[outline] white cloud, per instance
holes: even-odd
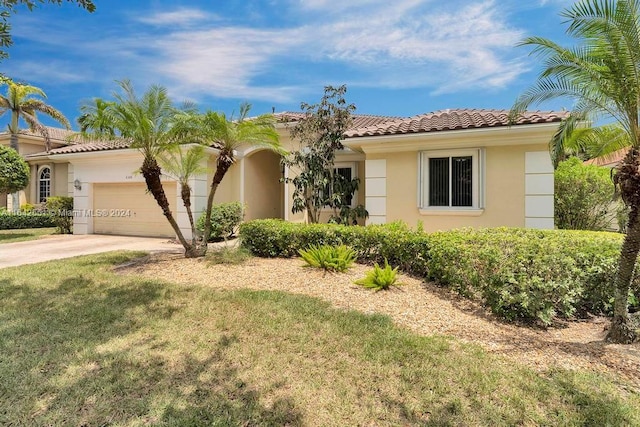
[[[70,81],[77,73],[105,81],[104,70],[108,70],[115,78],[130,77],[135,81],[160,82],[181,98],[211,96],[284,102],[298,100],[301,92],[311,85],[325,85],[327,78],[320,69],[326,65],[351,71],[340,81],[359,86],[403,88],[426,87],[437,93],[457,92],[476,86],[496,88],[510,83],[526,70],[511,48],[524,34],[508,24],[509,16],[492,0],[477,2],[466,0],[439,1],[435,0],[363,0],[338,3],[328,0],[284,0],[285,13],[299,24],[289,26],[273,25],[269,28],[206,22],[216,16],[195,8],[185,8],[134,18],[144,24],[135,31],[89,41],[73,39],[73,34],[66,29],[51,30],[46,37],[24,34],[52,46],[73,46],[77,57],[90,57],[92,64],[75,73],[63,66],[57,70],[63,80]],[[275,74],[282,81],[270,83]],[[165,25],[164,31],[158,32],[156,27]]]
[[[219,19],[216,16],[202,11],[198,9],[188,8],[180,8],[175,10],[167,12],[159,12],[154,14],[146,15],[137,18],[138,21],[146,24],[157,25],[185,25],[199,22],[210,19]]]

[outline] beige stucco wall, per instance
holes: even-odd
[[[53,165],[52,171],[53,175],[52,179],[53,181],[52,191],[52,195],[57,196],[71,196],[74,194],[69,194],[68,183],[68,163],[58,163]]]
[[[239,162],[236,162],[230,167],[216,191],[214,199],[215,204],[231,202],[240,200],[240,169]],[[207,177],[207,194],[215,172],[216,164],[216,159],[213,155],[207,165],[208,170]]]
[[[280,155],[268,150],[261,150],[251,154],[243,159],[244,163],[244,202],[246,207],[245,216],[245,220],[259,219],[264,218],[283,218],[283,185],[280,181],[281,176]]]
[[[387,222],[402,220],[415,228],[419,221],[423,223],[424,229],[429,232],[464,227],[493,227],[502,226],[525,227],[525,152],[547,150],[547,144],[534,144],[530,145],[485,147],[486,164],[485,173],[485,210],[479,215],[467,215],[458,211],[455,215],[444,212],[436,214],[431,213],[421,214],[418,207],[419,163],[419,151],[414,151],[386,154],[370,154],[367,158],[371,160],[386,159],[387,175],[387,193],[386,206]]]

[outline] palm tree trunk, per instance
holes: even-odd
[[[190,199],[191,195],[191,190],[188,184],[181,184],[181,197],[184,205],[187,212],[191,228],[192,234],[191,244],[194,248],[197,244],[196,231],[195,224],[191,207],[191,203]]]
[[[208,197],[204,228],[203,241],[200,250],[203,251],[203,255],[206,254],[207,246],[211,231],[211,216],[214,197],[218,187],[222,180],[233,163],[233,159],[226,156],[221,152],[218,157],[217,161],[216,170],[211,185]]]
[[[628,308],[628,298],[630,286],[632,280],[638,254],[640,251],[640,222],[638,206],[631,207],[627,229],[627,234],[623,243],[615,283],[614,316],[607,337],[607,341],[628,344],[634,342],[637,336],[629,317]]]
[[[13,123],[13,119],[10,128],[10,148],[14,149],[17,152],[19,152],[18,138],[17,131],[17,122],[14,128]],[[15,192],[11,194],[12,208],[12,212],[16,214],[19,210],[20,206],[19,196],[19,192]]]
[[[628,310],[628,296],[640,247],[640,153],[637,149],[631,148],[619,166],[614,178],[615,183],[619,186],[622,198],[630,209],[627,227],[627,232],[621,250],[615,282],[614,310],[612,323],[607,336],[608,341],[619,343],[630,343],[636,340],[637,334],[630,320]]]
[[[141,172],[145,180],[147,187],[162,210],[165,217],[166,217],[181,243],[185,249],[185,257],[190,258],[197,256],[192,245],[187,242],[182,233],[170,209],[169,203],[161,183],[161,170],[157,162],[154,158],[145,158],[141,168]]]

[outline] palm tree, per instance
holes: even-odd
[[[529,37],[520,44],[534,47],[533,52],[542,58],[544,65],[543,70],[536,84],[519,97],[513,108],[514,115],[523,111],[530,105],[560,97],[568,97],[576,101],[573,112],[576,117],[590,118],[592,124],[604,119],[612,119],[624,130],[630,146],[628,153],[615,171],[614,182],[618,187],[622,198],[629,208],[627,231],[622,247],[615,279],[615,291],[614,314],[607,338],[611,342],[630,343],[638,337],[631,323],[628,312],[628,294],[638,253],[640,249],[640,0],[582,0],[562,12],[569,25],[567,33],[581,42],[577,47],[565,48],[545,38]]]
[[[595,126],[591,124],[584,118],[579,117],[575,114],[571,114],[568,119],[562,121],[558,129],[549,144],[549,149],[555,170],[560,162],[572,156],[579,157],[584,160],[592,159],[600,157],[606,157],[620,150],[630,148],[629,134],[617,123]]]
[[[32,131],[40,132],[45,140],[45,147],[46,151],[50,151],[50,141],[47,129],[38,120],[37,113],[43,113],[56,121],[62,125],[67,129],[71,127],[69,122],[60,111],[45,103],[41,98],[46,98],[46,94],[41,89],[34,86],[18,83],[11,81],[5,81],[7,88],[6,95],[0,95],[0,117],[8,113],[11,115],[8,129],[11,135],[10,144],[11,148],[18,150],[18,143],[19,123],[20,119],[24,120]]]
[[[161,181],[162,170],[158,162],[158,156],[175,144],[171,129],[173,120],[179,110],[173,106],[164,87],[153,85],[141,97],[137,96],[130,81],[126,80],[118,82],[121,91],[114,93],[114,101],[104,104],[96,101],[96,105],[105,105],[104,110],[86,110],[81,124],[84,128],[83,136],[92,138],[111,139],[115,136],[131,141],[131,148],[137,148],[143,156],[143,162],[140,171],[144,178],[148,190],[153,196],[163,212],[184,248],[186,257],[194,257],[197,253],[196,248],[186,240],[173,215]],[[100,119],[97,114],[103,114]]]
[[[270,113],[251,118],[247,118],[251,107],[249,103],[243,103],[240,108],[240,113],[237,119],[229,118],[223,113],[209,111],[199,116],[193,135],[200,143],[219,149],[215,172],[211,182],[208,196],[203,238],[206,242],[211,230],[211,217],[213,202],[217,189],[231,166],[236,161],[235,152],[242,146],[262,147],[283,154],[284,151],[279,142],[279,137],[275,127],[275,118]],[[206,253],[206,243],[203,248]]]
[[[203,165],[206,158],[205,147],[201,145],[193,145],[186,150],[178,144],[157,156],[159,161],[166,174],[176,179],[180,186],[180,194],[188,216],[191,228],[192,236],[191,245],[195,248],[198,244],[197,233],[191,205],[191,199],[192,189],[188,181],[195,175],[207,173],[207,167]]]
[[[113,128],[113,117],[110,116],[111,109],[113,106],[113,102],[106,101],[100,98],[95,98],[90,102],[86,102],[81,105],[80,108],[81,115],[78,117],[77,122],[80,127],[80,132],[85,133],[91,129],[95,130],[105,137],[116,138],[116,132]]]
[[[47,128],[38,121],[37,113],[43,113],[63,125],[66,129],[70,129],[70,123],[61,112],[44,102],[41,98],[46,98],[46,94],[40,88],[3,79],[1,83],[7,85],[7,90],[6,95],[0,95],[0,118],[6,114],[10,114],[10,121],[8,125],[8,130],[10,134],[10,147],[19,152],[18,141],[19,125],[20,119],[24,120],[32,131],[40,133],[44,139],[46,152],[50,151],[50,138]],[[18,193],[13,193],[12,198],[13,211],[17,211],[19,207],[19,200]]]

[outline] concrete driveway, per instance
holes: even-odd
[[[181,245],[169,242],[168,238],[154,238],[119,236],[95,235],[53,235],[34,240],[22,242],[0,244],[0,268],[9,267],[77,256],[119,250],[141,250],[153,252],[168,251],[183,253],[183,249]]]

